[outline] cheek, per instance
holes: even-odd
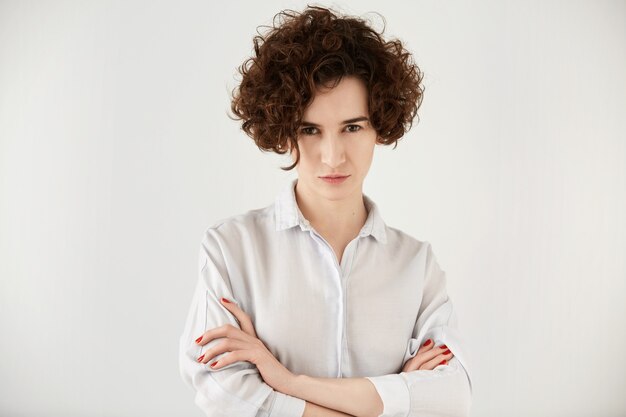
[[[359,162],[363,164],[368,164],[372,162],[374,151],[374,147],[372,146],[366,146],[360,149],[359,148],[357,157]]]
[[[313,144],[303,141],[299,144],[300,154],[300,160],[299,164],[306,166],[311,164],[311,163],[315,158],[316,153]]]

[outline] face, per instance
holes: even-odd
[[[363,182],[370,168],[378,135],[371,126],[368,119],[367,89],[363,81],[353,76],[344,76],[338,85],[331,89],[326,88],[317,91],[314,99],[304,111],[303,121],[298,131],[298,144],[300,152],[300,160],[296,168],[298,172],[298,188],[302,187],[308,192],[330,200],[339,200],[350,196],[361,195]],[[331,183],[320,178],[331,174],[348,175],[346,179],[339,183]],[[294,162],[297,156],[295,148],[291,155]]]

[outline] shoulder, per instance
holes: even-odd
[[[429,241],[418,238],[412,234],[408,232],[392,226],[386,225],[386,233],[389,241],[393,242],[397,245],[408,246],[415,250],[419,251],[427,249],[427,247],[431,245]]]
[[[274,215],[274,204],[260,208],[252,209],[244,212],[228,216],[215,221],[204,229],[203,239],[213,239],[226,240],[246,238],[254,238],[260,236],[269,228],[274,227],[275,222]]]
[[[389,249],[394,253],[400,255],[404,258],[409,258],[419,260],[425,262],[435,257],[431,242],[425,239],[421,239],[406,231],[386,225],[386,232]]]

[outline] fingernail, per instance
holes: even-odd
[[[445,359],[443,360],[438,364],[442,365],[446,364],[447,361]]]
[[[197,361],[199,362],[204,358],[204,354],[198,358]]]
[[[199,343],[202,338],[202,336],[201,336],[194,341],[197,343]]]
[[[444,343],[444,345],[441,345],[440,348],[443,349],[447,349],[447,347]]]
[[[217,363],[219,361],[216,361],[211,364],[209,365],[212,367],[214,367]]]
[[[423,346],[427,346],[430,345],[431,341],[431,339],[428,339],[423,345]]]
[[[230,301],[229,300],[225,298],[221,298],[222,301],[226,303],[230,303]]]
[[[444,353],[443,351],[443,354],[446,355],[450,353],[452,352],[448,349],[448,351],[447,349]]]

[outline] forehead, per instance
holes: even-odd
[[[360,78],[353,76],[344,76],[340,82],[333,88],[320,88],[316,91],[316,95],[304,112],[305,120],[312,122],[321,122],[323,118],[327,122],[339,121],[362,115],[367,116],[368,104],[367,90],[365,84]]]

